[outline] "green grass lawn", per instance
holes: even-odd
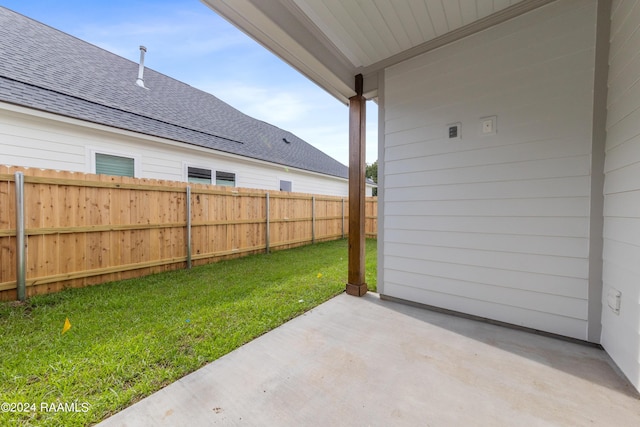
[[[0,303],[0,404],[5,403],[0,412],[0,425],[33,425],[78,426],[96,423],[191,372],[344,291],[347,275],[347,241],[340,240],[263,255],[258,255],[182,270],[35,297],[20,305]],[[376,240],[367,240],[367,282],[371,291],[376,289]],[[61,333],[66,317],[73,327],[65,333]]]

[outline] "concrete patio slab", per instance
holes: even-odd
[[[597,348],[382,300],[375,294],[370,293],[360,299],[342,294],[176,382],[99,424],[103,427],[122,426],[199,426],[222,425],[273,426],[510,426],[640,426],[640,402],[638,394],[618,372],[605,352]]]

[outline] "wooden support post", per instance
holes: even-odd
[[[365,281],[365,150],[366,100],[363,95],[363,78],[360,73],[355,79],[355,85],[356,95],[349,99],[349,225],[348,248],[348,282],[345,287],[348,295],[361,296],[367,293],[367,285]]]

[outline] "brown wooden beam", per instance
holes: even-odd
[[[349,203],[348,269],[348,282],[345,287],[348,295],[361,296],[367,293],[367,285],[365,281],[365,173],[366,166],[365,157],[366,99],[362,96],[363,84],[362,75],[358,74],[355,80],[355,89],[357,94],[349,100]]]

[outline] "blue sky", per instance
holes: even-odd
[[[216,14],[198,0],[112,0],[108,1],[66,0],[0,0],[1,5],[136,62],[139,60],[139,45],[147,46],[145,66],[212,94],[245,113],[292,132],[344,164],[348,164],[348,108]],[[370,101],[367,106],[367,163],[377,160],[377,107]]]

